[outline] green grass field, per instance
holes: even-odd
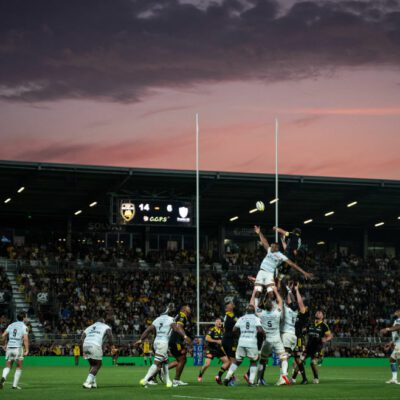
[[[99,389],[84,390],[81,385],[86,377],[87,371],[86,367],[51,367],[27,366],[24,371],[20,383],[23,390],[10,390],[14,370],[10,374],[4,388],[0,393],[0,398],[9,399],[24,399],[35,400],[52,399],[56,400],[71,399],[143,399],[167,399],[176,400],[183,399],[203,400],[258,399],[337,400],[375,399],[390,400],[400,399],[400,385],[389,385],[384,383],[391,377],[389,367],[321,367],[320,372],[320,385],[310,384],[306,386],[297,385],[278,387],[273,385],[277,379],[279,371],[277,367],[268,367],[266,375],[269,386],[265,387],[248,388],[242,376],[247,367],[240,367],[237,374],[239,381],[238,385],[234,387],[218,386],[213,380],[217,367],[212,367],[206,372],[203,383],[197,383],[197,376],[198,368],[192,367],[187,367],[182,376],[183,380],[189,382],[189,386],[168,389],[162,385],[145,388],[140,387],[138,382],[144,375],[147,369],[143,367],[104,367],[100,372],[97,379]],[[308,378],[312,377],[311,371],[307,368]]]

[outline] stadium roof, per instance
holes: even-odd
[[[68,216],[80,221],[107,221],[109,213],[109,198],[111,193],[144,198],[171,199],[195,199],[195,171],[165,170],[28,162],[0,161],[0,217],[4,223],[11,221],[22,221],[29,217],[35,220],[67,221]],[[388,180],[281,175],[279,179],[279,194],[280,222],[282,226],[302,226],[305,220],[313,219],[312,226],[350,226],[373,228],[375,223],[385,222],[384,227],[400,229],[400,181]],[[268,203],[274,199],[275,178],[273,174],[240,173],[204,171],[201,174],[201,223],[206,225],[233,224],[242,226],[257,223],[272,225],[274,221],[274,206]],[[264,215],[257,212],[249,215],[249,210],[254,209],[257,200],[263,200],[267,207]],[[239,216],[238,220],[230,223],[230,217]],[[346,206],[355,201],[359,203],[352,207]],[[88,207],[94,201],[98,202],[95,207]],[[79,216],[73,214],[78,210],[83,210]],[[20,193],[16,193],[21,187],[26,188]],[[331,211],[335,211],[331,216],[324,215]],[[5,203],[8,198],[12,199]]]

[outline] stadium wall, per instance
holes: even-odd
[[[367,367],[388,366],[389,361],[385,358],[330,358],[328,357],[323,359],[323,367],[336,366],[343,367],[347,366],[352,367],[359,367],[363,366]],[[24,366],[74,366],[74,357],[70,356],[32,356],[24,358]],[[118,364],[123,364],[139,366],[144,366],[144,362],[143,357],[118,357]],[[103,357],[103,366],[112,366],[112,361],[111,357]],[[81,356],[79,365],[87,367],[87,363]],[[188,365],[193,367],[193,358],[188,358]],[[218,360],[213,360],[211,365],[218,365]],[[3,359],[1,365],[5,366],[5,360]],[[273,365],[271,358],[268,365]],[[247,360],[242,365],[247,365],[249,360]]]

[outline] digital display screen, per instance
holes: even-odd
[[[147,200],[142,199],[138,200],[126,198],[126,199],[118,199],[118,208],[117,223],[125,225],[162,225],[185,226],[193,226],[192,205],[190,202],[183,201]]]

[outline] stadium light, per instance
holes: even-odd
[[[232,222],[240,218],[237,216],[230,218],[231,223]]]
[[[314,221],[312,220],[314,219],[307,219],[309,220],[305,220],[304,223],[304,224],[308,224]]]
[[[89,207],[93,207],[97,205],[97,202],[95,201],[91,203],[90,203]]]
[[[255,208],[251,210],[250,209],[249,214],[250,214],[254,213],[258,211],[257,208]]]
[[[25,189],[25,187],[23,186],[19,188],[17,192],[18,193],[22,193]]]
[[[78,215],[82,213],[82,210],[77,210],[74,214],[74,215]]]
[[[397,219],[400,220],[400,216],[399,215]]]
[[[373,226],[378,227],[379,227],[385,224],[383,223],[385,222],[381,222],[377,223]]]
[[[355,202],[352,202],[348,204],[347,205],[348,209],[349,208],[354,206],[359,203],[357,201],[353,201]]]
[[[330,216],[334,214],[334,211],[332,211],[325,213],[326,218],[328,216]]]
[[[272,200],[268,203],[271,204],[273,204],[277,202],[278,200],[279,202],[279,198],[276,198]]]
[[[326,243],[323,241],[321,241],[316,244],[318,245],[323,245]]]
[[[5,204],[9,203],[12,199],[10,198],[8,198],[5,200],[4,201]]]

